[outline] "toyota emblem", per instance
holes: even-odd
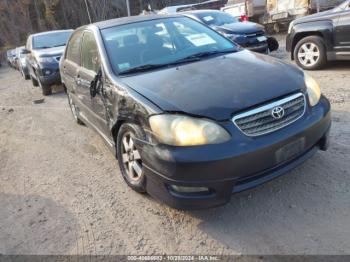
[[[285,114],[285,111],[283,107],[279,106],[274,108],[273,108],[271,112],[272,117],[277,120],[283,118]]]

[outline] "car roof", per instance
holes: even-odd
[[[179,17],[179,15],[165,15],[154,14],[150,15],[143,15],[126,17],[118,18],[94,23],[93,25],[97,26],[99,29],[103,29],[116,26],[133,23],[147,21],[161,19],[165,19],[170,18]]]
[[[30,35],[34,37],[36,36],[45,35],[53,33],[66,32],[71,31],[69,32],[73,32],[73,29],[69,29],[65,30],[59,30],[47,31],[34,34]]]

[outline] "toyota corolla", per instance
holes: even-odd
[[[185,209],[213,207],[224,204],[229,201],[232,194],[251,188],[284,174],[308,159],[318,150],[326,150],[328,146],[328,136],[331,124],[330,103],[321,93],[319,86],[313,78],[294,66],[277,59],[243,49],[205,25],[184,16],[142,16],[116,19],[97,23],[79,28],[72,34],[60,64],[62,80],[75,121],[89,126],[99,133],[109,147],[115,151],[123,178],[130,187],[139,192],[145,192],[173,207]]]

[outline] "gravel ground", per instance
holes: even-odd
[[[329,151],[317,153],[313,158],[289,174],[255,189],[234,195],[228,205],[219,208],[197,211],[177,211],[157,202],[148,196],[138,194],[129,189],[121,178],[116,161],[99,136],[87,127],[75,125],[68,107],[66,96],[59,88],[41,104],[33,104],[34,100],[42,98],[39,89],[32,86],[30,81],[24,81],[18,72],[8,68],[0,68],[0,253],[7,254],[205,254],[350,254],[350,101],[350,62],[333,63],[324,70],[310,73],[320,82],[323,92],[332,102],[333,112],[332,143]],[[289,61],[282,42],[281,50],[272,55]]]

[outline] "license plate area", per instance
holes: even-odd
[[[277,164],[285,162],[294,158],[301,154],[305,149],[305,138],[303,137],[297,140],[290,143],[282,147],[276,151],[275,156]]]
[[[263,42],[267,41],[267,37],[265,36],[261,36],[257,37],[257,39],[259,42]]]

